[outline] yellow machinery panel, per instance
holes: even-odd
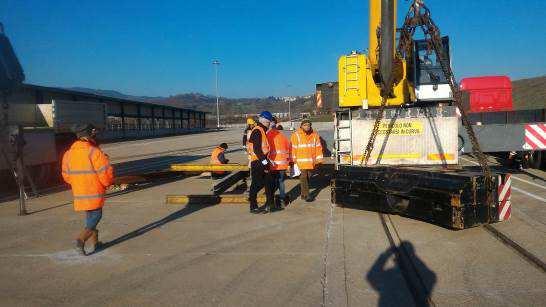
[[[381,103],[380,89],[374,80],[370,63],[368,58],[365,54],[351,53],[353,54],[341,56],[338,62],[339,98],[339,107],[361,107],[365,109],[372,107],[379,107]],[[393,96],[387,100],[387,106],[398,106],[415,100],[412,86],[405,77],[407,68],[405,61],[401,61],[398,65],[399,69],[396,80],[401,80],[393,87]]]

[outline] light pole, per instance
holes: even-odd
[[[216,96],[216,100],[217,120],[217,128],[219,131],[220,127],[220,123],[219,104],[219,100],[218,81],[218,68],[220,64],[220,61],[218,60],[213,60],[212,64],[215,66],[215,80]]]
[[[288,90],[289,88],[288,95],[289,93],[288,102],[288,114],[290,125],[290,130],[293,130],[293,125],[291,117],[291,101],[292,97],[290,95],[290,88],[292,87],[291,85],[287,85]]]

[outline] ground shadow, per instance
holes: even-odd
[[[332,156],[332,152],[328,146],[328,145],[325,139],[321,136],[319,136],[320,138],[321,145],[323,149],[323,155],[326,159],[326,157],[330,157]]]
[[[129,189],[119,192],[108,194],[109,197],[134,191],[181,179],[187,176],[183,174],[168,171],[170,164],[177,163],[186,163],[200,159],[209,155],[181,155],[179,156],[166,156],[149,158],[125,162],[114,164],[115,177],[137,175],[143,178],[138,184],[131,185]],[[54,183],[58,186],[39,191],[38,197],[44,196],[68,190],[71,188],[68,185],[60,182],[60,178]],[[14,189],[0,189],[0,203],[12,201],[18,199],[18,195],[14,194],[15,190]],[[30,213],[38,213],[49,209],[41,209]],[[62,206],[62,204],[48,208],[53,209]]]
[[[174,138],[180,136],[192,134],[203,134],[213,132],[218,132],[219,130],[214,128],[215,129],[207,128],[202,128],[204,129],[192,130],[188,129],[187,131],[174,132],[169,134],[157,135],[130,136],[126,136],[122,138],[117,137],[113,137],[109,139],[104,140],[100,140],[100,144],[108,144],[124,142],[129,141],[136,141],[156,139],[167,138]],[[225,131],[222,128],[220,131]]]
[[[411,294],[413,301],[416,306],[427,306],[431,305],[431,294],[437,280],[437,276],[416,254],[413,244],[408,241],[402,241],[398,247],[392,241],[390,248],[379,255],[367,274],[366,278],[373,288],[379,295],[378,306],[391,306],[406,305],[408,298],[402,288],[407,288]],[[394,261],[394,266],[388,268],[388,264],[390,259]]]
[[[314,201],[321,191],[329,186],[333,175],[334,169],[334,164],[323,164],[318,167],[313,173],[309,181],[309,188],[310,190],[309,195],[312,199]],[[301,184],[298,184],[286,193],[290,198],[292,200],[296,200],[301,194]]]
[[[196,204],[191,202],[180,210],[176,211],[161,219],[148,224],[128,233],[108,242],[104,243],[99,250],[96,251],[95,254],[103,251],[106,249],[124,242],[133,239],[142,235],[152,230],[165,225],[170,222],[184,217],[197,211],[207,207],[212,206],[211,204]]]
[[[207,155],[165,155],[167,156],[162,156],[147,158],[136,160],[118,163],[114,165],[114,168],[116,176],[129,175],[137,173],[139,174],[141,173],[165,170],[168,170],[171,164],[181,163],[185,163],[197,160],[209,156]]]

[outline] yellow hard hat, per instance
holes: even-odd
[[[252,118],[247,118],[247,125],[255,125],[256,123],[254,119]]]

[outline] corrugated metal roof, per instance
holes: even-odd
[[[22,88],[49,92],[62,94],[73,95],[100,100],[105,100],[113,102],[128,103],[145,105],[152,106],[158,106],[163,107],[169,109],[174,109],[184,111],[188,111],[196,113],[204,113],[206,114],[211,112],[206,112],[183,108],[179,108],[171,105],[135,100],[125,99],[117,97],[113,97],[80,91],[62,88],[45,86],[30,84],[22,84],[21,86]]]

